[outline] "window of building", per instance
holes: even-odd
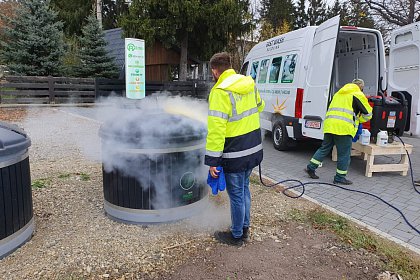
[[[266,82],[267,74],[268,71],[269,59],[264,59],[266,60],[262,60],[260,68],[259,76],[258,81],[258,83],[264,83]]]
[[[290,54],[285,57],[282,74],[281,82],[284,83],[293,83],[295,70],[296,66],[297,56],[297,54]]]
[[[270,69],[269,79],[269,83],[277,83],[279,79],[280,69],[281,67],[282,57],[275,57],[277,58],[273,58],[272,63]]]

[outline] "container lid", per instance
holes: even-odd
[[[178,114],[171,114],[159,110],[154,112],[128,109],[121,112],[121,114],[118,118],[103,124],[100,130],[100,135],[103,140],[114,142],[116,144],[125,144],[132,147],[141,148],[156,148],[172,146],[195,141],[204,140],[207,133],[207,129],[205,124],[197,120]]]
[[[27,149],[31,145],[31,141],[25,132],[17,126],[5,123],[6,122],[0,122],[0,161],[1,161],[7,158],[8,159],[15,154],[19,154]]]

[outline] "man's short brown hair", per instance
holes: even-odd
[[[231,58],[229,54],[226,52],[220,52],[222,53],[218,53],[214,54],[210,60],[210,65],[211,69],[213,69],[217,70],[221,73],[228,69],[232,68]]]

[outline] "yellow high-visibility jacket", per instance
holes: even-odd
[[[372,117],[372,108],[364,94],[356,84],[350,83],[342,87],[333,97],[328,109],[324,123],[324,133],[329,133],[337,135],[349,135],[354,137],[357,131],[358,125],[371,119]]]
[[[208,132],[206,146],[205,164],[209,166],[222,166],[227,173],[240,172],[250,169],[258,165],[262,160],[263,155],[262,150],[262,142],[260,128],[259,114],[264,108],[264,102],[255,86],[254,80],[249,76],[237,75],[233,69],[228,69],[222,73],[217,82],[211,90],[209,98],[208,127]]]

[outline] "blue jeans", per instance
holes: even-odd
[[[243,234],[243,227],[250,227],[250,217],[251,197],[249,189],[249,179],[252,169],[250,169],[243,172],[233,173],[225,173],[226,184],[226,188],[230,199],[231,217],[231,232],[234,238],[241,238]]]
[[[347,172],[350,162],[351,151],[352,145],[352,137],[349,135],[337,135],[326,133],[323,140],[322,145],[315,153],[307,166],[308,169],[315,171],[323,160],[331,151],[334,145],[336,146],[337,150],[337,167],[336,174],[334,178],[336,181],[340,181],[344,179],[347,174]]]

